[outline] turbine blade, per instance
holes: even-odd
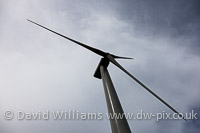
[[[115,58],[122,59],[132,59],[134,58],[127,57],[115,56],[117,55],[109,54]]]
[[[178,114],[182,119],[186,120],[183,116],[182,114],[181,114],[177,111],[170,105],[157,95],[150,89],[146,86],[140,81],[126,70],[111,56],[113,55],[107,55],[107,57],[109,60],[111,62],[120,69],[128,75],[139,84],[143,87],[154,96],[159,100],[165,105],[169,108],[174,112]]]
[[[105,57],[106,55],[106,53],[98,49],[94,48],[82,43],[72,39],[59,33],[52,30],[39,24],[28,19],[26,20],[41,27],[45,29],[58,35],[64,38],[77,44],[95,53],[101,56]]]

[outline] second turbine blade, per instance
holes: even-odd
[[[36,25],[38,25],[38,26],[43,28],[49,31],[62,37],[79,45],[97,54],[104,57],[106,56],[106,53],[100,50],[87,45],[77,41],[68,37],[61,34],[50,29],[39,24],[28,19],[26,20]]]
[[[120,69],[128,75],[139,84],[154,96],[159,100],[165,105],[169,108],[174,112],[178,114],[182,119],[186,120],[183,116],[170,105],[161,98],[150,89],[146,86],[140,81],[126,70],[110,55],[107,55],[107,57],[109,60],[111,62]]]

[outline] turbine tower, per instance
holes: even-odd
[[[181,114],[177,111],[170,105],[161,98],[134,76],[131,74],[118,63],[115,59],[133,59],[128,57],[123,57],[108,53],[87,45],[85,44],[70,38],[52,30],[39,24],[28,19],[27,18],[28,21],[41,27],[62,37],[77,44],[102,57],[94,74],[94,78],[95,77],[99,79],[102,79],[104,89],[106,100],[107,105],[108,113],[112,115],[115,114],[121,114],[122,118],[118,119],[116,118],[110,119],[110,122],[112,133],[131,133],[131,130],[128,123],[126,118],[125,117],[123,109],[121,105],[113,84],[108,71],[107,68],[110,62],[127,74],[127,75],[139,84],[150,93],[165,105],[169,108],[181,118],[185,120],[186,120],[183,116],[182,114]]]

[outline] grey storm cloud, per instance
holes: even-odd
[[[130,23],[132,23],[136,24],[135,30],[136,30],[138,34],[146,34],[147,36],[150,34],[159,35],[159,34],[163,35],[167,35],[175,38],[186,37],[186,38],[189,36],[193,38],[193,42],[192,43],[184,44],[190,47],[195,53],[199,53],[200,48],[199,47],[199,36],[200,24],[199,26],[200,20],[200,8],[199,10],[200,2],[197,0],[193,0],[189,1],[185,0],[176,0],[178,1],[170,0],[166,1],[162,0],[155,0],[149,1],[141,0],[143,1],[137,0],[129,0],[126,2],[121,2],[120,10],[119,11],[120,17]]]
[[[200,20],[200,2],[197,0],[167,0],[128,0],[124,1],[110,0],[90,0],[86,1],[80,0],[21,0],[17,1],[11,0],[1,0],[0,3],[0,111],[0,119],[1,125],[0,132],[8,133],[41,132],[95,132],[99,133],[111,132],[108,119],[98,120],[60,120],[62,121],[48,120],[34,121],[24,120],[20,121],[15,119],[7,121],[3,118],[3,114],[6,110],[32,112],[51,110],[77,110],[81,112],[107,112],[105,98],[101,81],[92,76],[100,59],[101,58],[62,38],[40,28],[26,21],[26,19],[30,19],[57,31],[65,35],[95,47],[109,52],[115,54],[133,57],[135,60],[118,60],[123,66],[179,111],[183,113],[194,111],[199,113],[199,97],[200,93],[199,88],[200,70],[199,42]],[[125,112],[134,113],[138,113],[141,109],[145,112],[155,113],[164,111],[172,114],[172,112],[121,71],[111,64],[108,68]],[[163,120],[158,122],[154,119],[150,120],[129,120],[129,124],[133,132],[146,133],[168,132],[172,133],[193,132],[199,132],[199,120],[189,120],[186,122],[182,120]]]
[[[179,0],[175,1],[171,0],[166,1],[162,0],[143,1],[137,0],[128,1],[126,2],[121,2],[121,8],[124,10],[120,10],[118,11],[122,14],[119,16],[130,21],[135,21],[140,22],[135,24],[141,24],[141,26],[145,26],[145,28],[149,27],[156,30],[157,31],[162,30],[162,32],[169,32],[169,30],[173,30],[170,32],[176,32],[172,34],[178,34],[179,36],[183,34],[191,34],[191,32],[197,32],[197,28],[199,28],[199,17],[200,9],[199,11],[200,2],[197,0],[192,0],[188,2],[187,0]],[[143,28],[138,27],[138,31],[139,30]]]

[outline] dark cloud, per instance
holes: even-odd
[[[168,32],[174,36],[174,35],[191,34],[196,34],[199,28],[200,14],[200,8],[199,10],[200,2],[197,0],[188,1],[186,0],[176,0],[178,1],[171,0],[167,1],[163,0],[153,0],[149,1],[145,0],[133,0],[128,1],[120,3],[121,10],[119,10],[120,16],[121,17],[126,20],[132,22],[137,25],[138,29],[136,30],[145,30],[157,34],[159,34],[163,32]]]
[[[188,51],[197,54],[200,52],[199,37],[200,39],[200,2],[197,0],[188,1],[186,0],[175,0],[177,1],[171,0],[166,1],[164,0],[150,0],[152,1],[144,0],[128,0],[125,2],[119,2],[120,4],[118,12],[119,13],[119,17],[130,23],[130,26],[131,24],[136,35],[139,34],[145,35],[149,37],[150,36],[154,35],[159,37],[164,36],[168,37],[169,36],[173,38],[182,38],[184,39],[188,42],[183,44],[178,44],[183,47],[188,47]],[[189,38],[193,38],[192,40]]]

